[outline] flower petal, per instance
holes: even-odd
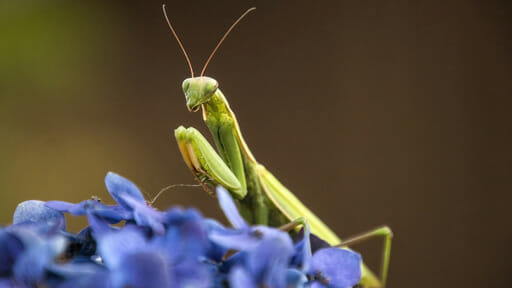
[[[307,225],[302,229],[301,229],[300,233],[303,237],[299,242],[295,244],[295,253],[291,261],[291,266],[296,268],[300,268],[302,272],[308,271],[310,261],[312,256],[311,247],[311,235],[309,225]]]
[[[105,266],[89,262],[83,263],[74,263],[54,264],[47,267],[49,278],[47,282],[48,287],[71,288],[87,288],[91,287],[100,288],[106,288],[111,287],[109,273]]]
[[[181,210],[183,209],[173,209],[166,212],[166,218],[167,230],[163,236],[153,238],[153,244],[161,248],[166,252],[170,262],[183,261],[190,259],[197,261],[198,257],[203,256],[208,247],[209,243],[205,226],[203,225],[202,218],[198,212],[193,209]]]
[[[207,232],[210,245],[209,245],[206,253],[206,257],[211,260],[215,262],[221,262],[223,257],[229,249],[225,247],[220,245],[211,240],[210,235],[215,231],[221,234],[227,229],[216,221],[212,219],[204,219],[203,223]]]
[[[130,220],[134,218],[132,212],[118,205],[113,205],[109,206],[102,203],[95,199],[89,199],[76,204],[66,202],[62,201],[48,201],[45,205],[50,208],[61,212],[65,212],[75,216],[80,216],[85,214],[90,213],[100,216],[112,224],[117,223],[123,220]]]
[[[273,233],[271,237],[269,236],[263,238],[258,246],[248,251],[247,262],[246,266],[248,270],[257,282],[259,284],[267,287],[284,288],[286,283],[286,270],[294,251],[291,239],[287,233],[280,231],[276,231],[280,233]]]
[[[217,186],[217,195],[219,203],[225,215],[228,219],[234,228],[239,229],[247,229],[248,225],[244,219],[241,216],[232,198],[225,188],[221,186]]]
[[[24,250],[23,243],[15,236],[1,228],[0,229],[0,277],[5,277],[10,276],[14,264],[17,258]]]
[[[357,253],[348,249],[330,248],[325,248],[317,251],[312,257],[310,265],[309,273],[322,283],[327,282],[329,287],[338,288],[343,288],[355,286],[360,280],[361,276],[361,269],[362,257]]]
[[[106,233],[97,239],[98,250],[106,266],[111,269],[115,269],[122,265],[122,260],[124,256],[130,254],[141,251],[147,243],[141,232],[130,226],[122,229],[116,232]]]
[[[133,198],[141,203],[145,203],[145,200],[142,194],[136,185],[127,179],[117,174],[112,172],[108,172],[105,178],[105,184],[108,191],[117,203],[124,207],[127,209],[131,208],[127,204],[124,199],[125,195],[127,195]]]
[[[244,250],[249,249],[256,246],[260,241],[260,239],[254,237],[249,234],[240,231],[232,230],[227,230],[223,231],[211,231],[209,234],[209,239],[216,244],[228,249],[239,250]]]
[[[173,267],[172,271],[173,275],[173,281],[174,287],[185,287],[204,288],[213,287],[211,285],[215,270],[212,269],[211,264],[206,263],[202,263],[196,260],[188,259],[187,261],[181,262]]]
[[[52,227],[56,225],[62,230],[65,230],[65,222],[64,215],[58,211],[45,206],[45,202],[37,200],[30,200],[22,202],[18,205],[14,213],[13,218],[13,224],[37,224],[44,225],[48,227]]]
[[[157,251],[140,251],[123,255],[122,260],[122,265],[119,265],[113,272],[112,278],[113,286],[116,287],[150,288],[171,287],[171,284],[168,269],[169,268],[164,256],[159,254]]]
[[[42,239],[39,243],[31,245],[18,257],[13,269],[15,277],[24,283],[33,284],[40,282],[43,278],[45,272],[45,268],[51,264],[54,258],[65,250],[66,245],[66,241],[64,237],[55,237],[49,240],[47,239]]]
[[[127,205],[129,205],[133,210],[134,220],[139,226],[143,226],[150,227],[156,234],[160,235],[164,234],[165,230],[163,223],[165,220],[165,214],[156,210],[148,205],[144,202],[141,203],[134,198],[128,195],[124,195],[123,199]]]
[[[304,288],[308,280],[306,276],[302,271],[295,269],[288,269],[286,272],[286,287],[289,288]]]
[[[229,275],[229,283],[231,288],[257,288],[257,285],[253,282],[250,274],[243,268],[239,266],[233,268]]]

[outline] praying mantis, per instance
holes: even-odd
[[[215,79],[203,75],[208,64],[219,47],[231,31],[247,14],[256,8],[250,8],[233,23],[221,39],[205,63],[199,77],[195,77],[190,60],[166,13],[165,4],[162,7],[165,18],[186,59],[192,76],[184,80],[182,86],[186,99],[186,104],[189,111],[195,112],[202,108],[203,119],[212,135],[219,154],[215,150],[201,133],[193,127],[187,128],[180,126],[175,130],[175,137],[182,156],[187,166],[207,191],[209,186],[221,185],[228,189],[238,203],[241,214],[250,223],[279,227],[297,219],[306,219],[312,232],[333,246],[345,247],[372,237],[379,236],[385,239],[380,280],[363,264],[360,285],[365,288],[385,287],[390,256],[392,232],[388,227],[384,226],[344,241],[343,241],[274,176],[264,166],[257,162],[245,141],[235,115]]]

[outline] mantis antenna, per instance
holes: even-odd
[[[177,34],[172,26],[170,21],[167,15],[165,7],[165,4],[162,4],[162,7],[164,15],[169,27],[178,43],[182,51],[183,52],[189,67],[191,74],[192,79],[194,76],[193,68],[192,67],[191,62],[186,51],[183,46]]]
[[[154,198],[150,201],[148,203],[152,205],[160,196],[164,192],[171,189],[179,187],[199,187],[202,185],[198,184],[173,184],[175,185],[170,185],[165,187],[160,190]]]
[[[210,55],[205,64],[202,70],[200,75],[201,77],[203,76],[207,66],[215,53],[228,35],[231,31],[247,14],[256,9],[257,8],[253,7],[245,11],[230,27],[221,39]]]

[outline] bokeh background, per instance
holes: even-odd
[[[395,234],[388,287],[507,287],[511,284],[512,241],[510,214],[512,158],[510,153],[512,76],[512,5],[507,1],[168,1],[168,12],[198,72],[227,27],[249,6],[259,8],[236,28],[213,59],[206,74],[216,78],[238,116],[244,134],[256,157],[299,197],[341,235],[351,235],[386,223],[392,227]],[[195,183],[182,160],[172,134],[177,125],[194,126],[208,135],[199,113],[188,113],[180,82],[189,75],[186,63],[163,18],[160,1],[1,1],[0,13],[0,222],[7,225],[18,202],[29,199],[80,201],[94,195],[112,203],[102,181],[108,170],[117,172],[136,182],[150,197],[169,184]],[[162,209],[171,205],[196,206],[206,215],[223,219],[215,201],[199,188],[177,188],[162,195],[154,205]],[[375,269],[379,264],[381,241],[375,240],[355,247]],[[69,228],[77,230],[83,223],[74,219]]]

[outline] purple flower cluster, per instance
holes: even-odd
[[[87,200],[76,204],[59,201],[44,202],[33,200],[19,204],[14,214],[13,225],[0,229],[0,287],[158,287],[223,287],[227,288],[286,287],[351,287],[359,282],[361,275],[361,256],[353,251],[331,247],[309,232],[307,225],[294,242],[286,231],[264,226],[250,226],[240,215],[229,193],[220,186],[217,190],[219,204],[233,227],[226,227],[213,219],[203,218],[199,212],[193,209],[172,208],[166,211],[159,211],[147,205],[139,189],[130,181],[114,173],[108,173],[105,179],[107,189],[118,205],[106,205],[95,199]],[[64,213],[87,216],[88,226],[76,234],[66,231]]]

